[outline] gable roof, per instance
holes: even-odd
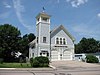
[[[75,41],[75,38],[65,29],[63,25],[60,25],[60,26],[51,31],[51,35],[58,31],[62,30],[70,37],[73,42]]]
[[[27,45],[32,46],[33,46],[33,44],[37,42],[37,39],[36,38]]]

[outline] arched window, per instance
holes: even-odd
[[[63,43],[65,46],[66,43],[65,38],[63,38]]]
[[[59,38],[56,38],[56,44],[59,44]]]
[[[60,44],[62,44],[62,38],[60,38]]]

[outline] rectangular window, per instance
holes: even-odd
[[[46,37],[43,37],[43,43],[46,43]]]
[[[48,18],[42,18],[43,21],[47,22],[48,20]]]

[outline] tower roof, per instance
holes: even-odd
[[[50,18],[51,16],[44,12],[40,12],[36,17],[37,18],[41,16],[44,17]]]

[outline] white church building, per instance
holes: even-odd
[[[66,60],[73,60],[74,54],[74,43],[75,39],[74,38],[66,29],[63,25],[58,26],[60,27],[55,28],[52,30],[50,30],[50,24],[51,26],[50,22],[50,18],[51,16],[44,12],[39,13],[36,17],[36,39],[29,43],[29,58],[41,56],[46,56],[52,61],[57,61],[61,60],[59,61],[63,60],[61,61]]]

